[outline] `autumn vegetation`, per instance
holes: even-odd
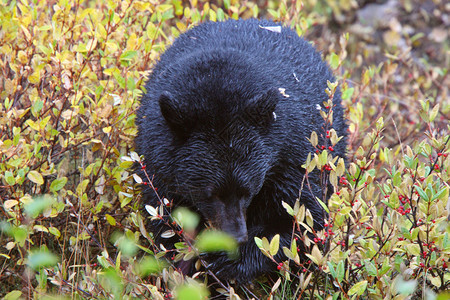
[[[444,1],[400,1],[386,14],[377,15],[375,11],[386,9],[387,1],[322,0],[288,1],[143,1],[1,0],[0,12],[0,295],[8,299],[55,297],[97,299],[121,298],[174,299],[204,299],[219,292],[231,299],[447,299],[450,286],[449,187],[450,178],[449,101],[449,42],[444,15],[448,8]],[[282,250],[287,261],[272,261],[278,276],[262,277],[252,284],[239,287],[226,282],[210,287],[215,277],[203,265],[200,253],[229,245],[225,237],[201,235],[193,242],[188,236],[198,218],[190,211],[174,212],[177,231],[170,232],[186,238],[173,252],[155,244],[145,225],[150,218],[160,218],[171,213],[170,200],[161,195],[161,207],[143,207],[140,191],[142,180],[136,173],[136,167],[145,168],[134,150],[133,140],[136,135],[135,115],[147,76],[160,55],[177,36],[199,22],[252,17],[269,18],[291,27],[314,44],[321,52],[339,80],[328,87],[329,102],[324,104],[322,131],[311,133],[309,141],[316,149],[305,162],[304,168],[320,175],[326,189],[330,182],[334,192],[328,202],[329,218],[324,231],[311,233],[311,214],[299,205],[285,207],[292,217],[294,229],[305,229],[292,237],[291,248],[279,248],[278,239],[261,237],[255,240],[263,253],[272,258]],[[338,84],[341,90],[349,127],[347,164],[333,157],[333,146],[340,141],[332,127],[333,97]],[[186,278],[175,269],[175,261],[198,259],[199,273]],[[297,244],[299,240],[306,245],[307,260],[301,259]]]

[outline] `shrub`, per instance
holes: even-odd
[[[270,241],[262,237],[256,242],[269,257],[282,250],[292,262],[274,262],[274,270],[280,270],[280,277],[259,279],[258,284],[241,288],[223,285],[221,289],[233,299],[257,297],[282,298],[392,298],[425,297],[445,299],[450,280],[448,269],[449,260],[448,203],[449,196],[448,71],[445,66],[445,49],[422,35],[402,33],[403,42],[418,51],[421,56],[382,40],[377,51],[354,32],[345,34],[332,32],[325,21],[330,18],[338,21],[355,12],[350,5],[339,7],[340,1],[306,1],[303,9],[300,1],[241,2],[232,0],[211,2],[205,1],[53,1],[3,1],[0,10],[0,149],[1,279],[0,294],[9,299],[40,297],[57,294],[87,298],[132,297],[193,299],[207,297],[208,281],[197,278],[185,278],[173,268],[172,261],[199,257],[198,244],[180,243],[177,252],[170,253],[152,242],[152,235],[145,230],[146,218],[168,215],[171,203],[162,196],[161,207],[141,210],[139,187],[142,179],[135,175],[133,165],[141,160],[132,150],[135,133],[134,114],[147,75],[158,56],[173,39],[193,24],[207,20],[223,20],[228,18],[271,17],[295,28],[299,34],[310,36],[338,75],[349,122],[349,164],[334,160],[332,147],[339,141],[332,128],[332,98],[336,84],[330,83],[328,109],[323,112],[324,129],[311,135],[310,141],[317,149],[304,164],[308,171],[318,170],[324,183],[330,182],[335,192],[329,202],[329,218],[326,231],[294,236],[290,249],[279,249],[276,237]],[[285,208],[293,215],[293,226],[309,227],[310,215],[299,205]],[[195,217],[181,212],[172,234],[186,235]],[[295,238],[306,240],[308,261],[300,261]],[[382,36],[398,36],[397,27],[391,26]],[[199,243],[204,251],[212,245],[207,236]],[[402,8],[414,18],[416,10],[405,3]],[[332,3],[324,16],[319,8]],[[424,46],[435,49],[433,57]],[[319,146],[318,137],[328,142]],[[388,58],[379,60],[380,52]],[[418,21],[417,30],[423,29]]]

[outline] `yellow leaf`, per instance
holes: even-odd
[[[5,248],[8,250],[10,250],[14,248],[16,244],[15,242],[9,242],[7,243]]]
[[[280,234],[276,234],[272,239],[270,243],[269,250],[269,251],[272,256],[276,255],[279,249]]]
[[[97,24],[97,29],[98,33],[101,38],[106,39],[107,35],[107,32],[104,26],[100,23]]]
[[[39,84],[40,80],[40,71],[38,70],[36,71],[35,71],[28,77],[28,81],[33,84]]]
[[[111,215],[107,214],[105,214],[105,217],[108,222],[111,226],[115,226],[116,225],[116,221]]]
[[[33,230],[40,232],[48,232],[48,230],[45,226],[41,225],[34,225],[33,228]]]
[[[24,123],[29,126],[33,129],[37,131],[39,131],[40,128],[38,123],[35,122],[30,119],[29,119]]]
[[[316,260],[318,265],[322,265],[322,258],[323,258],[321,253],[318,247],[316,246],[318,245],[314,245],[313,250],[312,248],[311,255],[315,258],[315,262]]]
[[[28,29],[22,25],[21,26],[21,27],[27,40],[30,41],[31,39],[31,35]]]
[[[87,51],[92,51],[96,48],[97,44],[97,40],[95,37],[94,39],[90,39],[87,44],[86,47]]]
[[[19,203],[17,200],[6,200],[4,203],[4,207],[5,209],[9,209],[13,207]]]
[[[137,41],[137,37],[135,33],[132,33],[127,40],[127,49],[130,50],[135,50],[136,48]]]
[[[406,246],[408,253],[409,253],[416,256],[420,256],[420,249],[419,245],[415,244],[410,244],[406,245]]]
[[[39,185],[42,185],[44,182],[42,175],[38,172],[34,170],[32,171],[30,171],[27,176],[29,180]]]
[[[28,62],[28,58],[26,52],[22,50],[20,50],[17,55],[18,59],[20,63],[25,64]]]

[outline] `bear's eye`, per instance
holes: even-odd
[[[242,198],[246,198],[250,197],[251,194],[249,189],[245,187],[240,187],[237,191],[237,195]]]
[[[205,198],[208,199],[212,199],[210,200],[217,198],[218,198],[218,197],[217,193],[213,187],[206,187],[205,190]]]

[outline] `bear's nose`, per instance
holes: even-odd
[[[242,244],[247,242],[248,240],[248,235],[247,228],[245,220],[245,219],[242,215],[240,216],[235,217],[235,219],[230,222],[226,222],[224,228],[223,226],[224,231],[231,235],[237,242],[238,244]]]

